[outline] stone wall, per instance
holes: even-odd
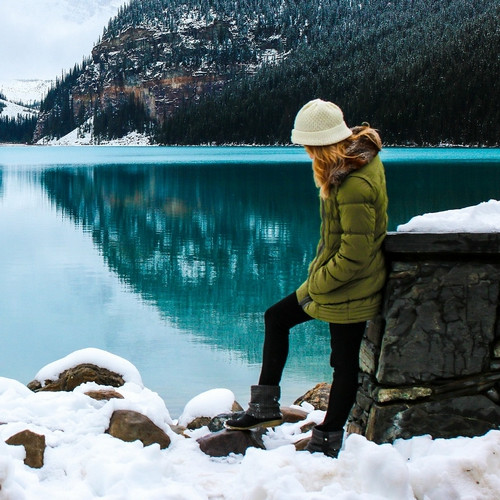
[[[500,425],[500,233],[478,234],[471,233],[463,234],[389,233],[385,243],[389,272],[381,317],[368,325],[360,356],[361,386],[349,420],[348,431],[359,433],[378,443],[391,442],[395,439],[427,434],[435,438],[480,435]]]

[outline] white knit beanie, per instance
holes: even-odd
[[[315,99],[304,105],[299,111],[296,116],[291,136],[292,142],[296,144],[314,146],[321,146],[334,144],[343,140],[352,135],[352,131],[347,126],[343,118],[343,114],[340,108],[332,102],[324,101],[320,99]]]

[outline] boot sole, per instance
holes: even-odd
[[[251,426],[244,426],[240,427],[236,426],[231,426],[226,423],[225,428],[229,430],[249,430],[254,429],[259,427],[263,427],[265,428],[278,426],[282,424],[284,420],[280,419],[276,419],[276,420],[267,421],[255,424]]]

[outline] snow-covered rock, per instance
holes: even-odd
[[[219,414],[231,412],[236,398],[231,390],[220,388],[210,390],[198,395],[190,400],[186,405],[182,414],[179,418],[178,424],[182,426],[186,426],[196,418],[201,417],[214,417]]]
[[[48,380],[56,380],[61,373],[68,369],[84,363],[91,363],[119,374],[123,377],[124,381],[134,383],[142,387],[143,386],[141,377],[136,367],[128,361],[120,357],[99,349],[93,348],[86,348],[74,352],[63,358],[47,365],[36,374],[35,379],[43,384]]]

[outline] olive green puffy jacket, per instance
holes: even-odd
[[[321,238],[317,248],[316,256],[309,266],[308,279],[296,292],[300,304],[311,317],[332,323],[354,323],[372,319],[379,311],[381,300],[381,293],[386,277],[386,269],[381,246],[387,231],[387,198],[384,169],[378,154],[366,165],[350,173],[339,186],[332,187],[329,197],[325,200],[321,200]]]

